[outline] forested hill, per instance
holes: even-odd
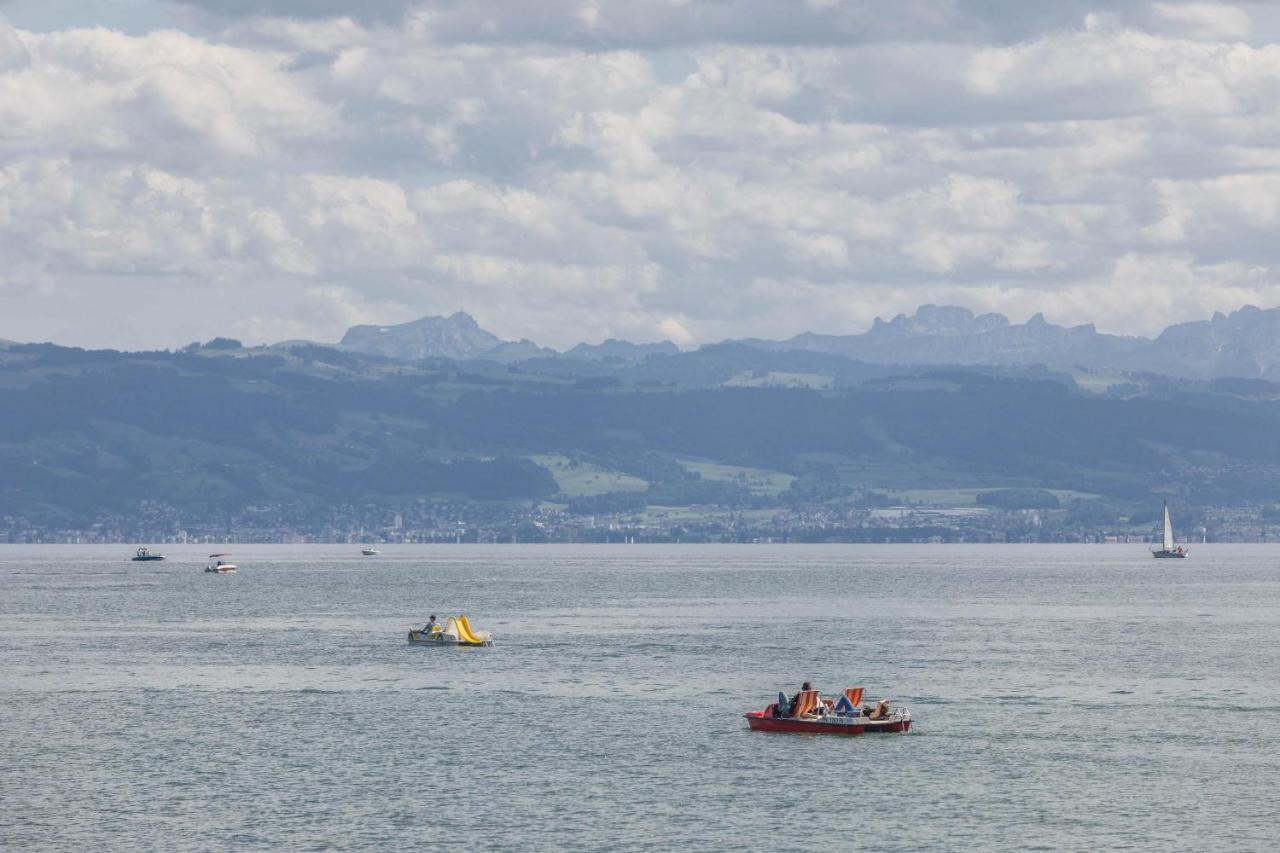
[[[432,359],[413,364],[321,347],[243,350],[227,343],[187,352],[126,353],[69,349],[45,344],[0,347],[0,515],[75,524],[152,500],[194,517],[271,503],[302,515],[339,501],[387,505],[433,495],[478,501],[546,500],[586,512],[639,503],[757,506],[856,499],[879,489],[1043,487],[1138,503],[1165,494],[1206,502],[1280,496],[1280,386],[1262,381],[1181,382],[1146,376],[1064,376],[1033,369],[1012,372],[870,366],[820,352],[771,352],[731,344],[683,354],[658,353],[639,361],[534,359],[514,365]],[[759,472],[778,488],[752,488],[732,478],[707,476],[718,465]],[[607,485],[572,489],[568,469]]]

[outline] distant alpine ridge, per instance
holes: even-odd
[[[460,360],[479,359],[504,363],[512,363],[537,358],[569,358],[594,361],[615,360],[624,362],[641,360],[650,355],[677,354],[681,351],[671,342],[638,344],[612,339],[596,345],[580,344],[562,354],[528,340],[505,341],[480,327],[473,317],[463,311],[447,316],[430,316],[402,324],[385,326],[362,325],[350,327],[336,348],[403,361],[417,362],[429,358]]]
[[[1154,373],[1196,379],[1231,377],[1280,379],[1280,309],[1263,310],[1249,305],[1229,315],[1218,313],[1210,320],[1172,325],[1154,339],[1098,333],[1093,324],[1067,327],[1051,324],[1039,312],[1021,326],[998,314],[976,315],[960,307],[924,305],[913,316],[899,315],[889,322],[878,319],[867,333],[854,335],[817,335],[808,332],[785,341],[748,340],[743,342],[764,349],[817,351],[866,362],[912,365],[966,365],[1079,367]]]
[[[1155,339],[1099,333],[1092,324],[1069,327],[1052,324],[1039,313],[1020,325],[997,313],[977,315],[963,307],[923,305],[911,316],[901,314],[888,321],[877,318],[868,332],[842,335],[806,333],[785,340],[749,339],[723,342],[761,350],[815,352],[868,363],[916,366],[971,365],[1011,367],[1037,365],[1059,368],[1107,369],[1201,379],[1233,377],[1280,380],[1280,308],[1264,309],[1248,305],[1228,315],[1217,313],[1211,319],[1170,326]],[[480,327],[469,314],[460,311],[450,316],[426,317],[400,325],[351,327],[336,346],[340,349],[414,363],[428,358],[475,359],[512,363],[540,358],[630,363],[681,352],[672,342],[639,343],[610,339],[598,344],[583,343],[561,353],[528,340],[506,341]]]
[[[555,355],[555,351],[542,349],[531,341],[507,342],[480,327],[471,316],[462,311],[447,317],[425,317],[403,324],[388,326],[363,325],[351,327],[338,344],[338,348],[403,361],[420,361],[426,358],[445,358],[461,360],[482,358],[499,361],[517,361],[544,355]]]

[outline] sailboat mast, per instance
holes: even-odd
[[[1165,500],[1163,507],[1163,548],[1166,550],[1172,550],[1174,546],[1174,542],[1172,526],[1167,504]]]

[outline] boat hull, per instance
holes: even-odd
[[[493,642],[472,643],[456,640],[426,639],[408,639],[409,645],[422,646],[445,647],[477,647],[492,646]]]
[[[439,634],[429,637],[423,636],[415,632],[410,632],[408,643],[412,645],[429,646],[472,647],[481,647],[494,645],[492,639],[484,641],[472,643],[444,634]]]
[[[1152,552],[1153,558],[1162,559],[1177,558],[1179,559],[1187,557],[1188,551],[1178,551],[1161,550]]]
[[[879,733],[908,733],[912,722],[909,712],[898,712],[883,720],[871,720],[866,717],[849,717],[834,715],[805,718],[778,718],[761,711],[744,713],[750,729],[754,731],[813,734],[828,734],[849,736]]]
[[[142,557],[136,556],[130,559],[133,561],[143,562],[158,561],[162,561],[167,558],[164,556],[143,556]]]
[[[236,567],[228,567],[214,568],[208,567],[204,569],[204,573],[226,574],[237,573]]]

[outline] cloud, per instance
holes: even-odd
[[[1141,0],[1061,0],[1055,3],[1008,3],[985,0],[899,0],[890,11],[878,0],[716,0],[707,3],[684,0],[543,0],[539,3],[515,4],[498,0],[368,0],[359,4],[344,0],[180,0],[185,6],[205,12],[220,21],[272,18],[319,20],[349,17],[370,25],[393,24],[412,18],[437,44],[484,43],[567,45],[592,49],[655,48],[722,43],[788,45],[839,45],[910,41],[1008,42],[1032,37],[1044,31],[1075,27],[1087,14],[1101,12],[1122,19],[1192,21],[1213,15],[1207,11],[1181,13],[1181,2],[1157,15]]]
[[[1220,3],[1202,2],[1177,3],[1159,2],[1153,4],[1153,12],[1157,18],[1167,22],[1173,27],[1187,35],[1216,39],[1247,39],[1253,31],[1253,22],[1247,10],[1238,6]]]
[[[232,173],[284,160],[297,161],[335,129],[339,113],[280,70],[280,55],[216,44],[168,30],[139,39],[104,30],[84,30],[38,36],[11,29],[0,20],[0,153],[6,163],[25,156],[47,160],[58,155],[78,161],[144,164],[185,174]]]
[[[497,333],[563,347],[611,336],[699,343],[730,336],[860,331],[875,316],[945,302],[1138,333],[1249,301],[1274,304],[1280,156],[1280,47],[1269,42],[1270,12],[1261,4],[904,2],[892,16],[872,2],[722,3],[375,4],[280,3],[195,3],[186,31],[161,28],[130,35],[99,27],[28,31],[0,21],[0,337],[121,345],[185,344],[209,324],[244,339],[336,338],[350,322],[393,322],[465,308]]]

